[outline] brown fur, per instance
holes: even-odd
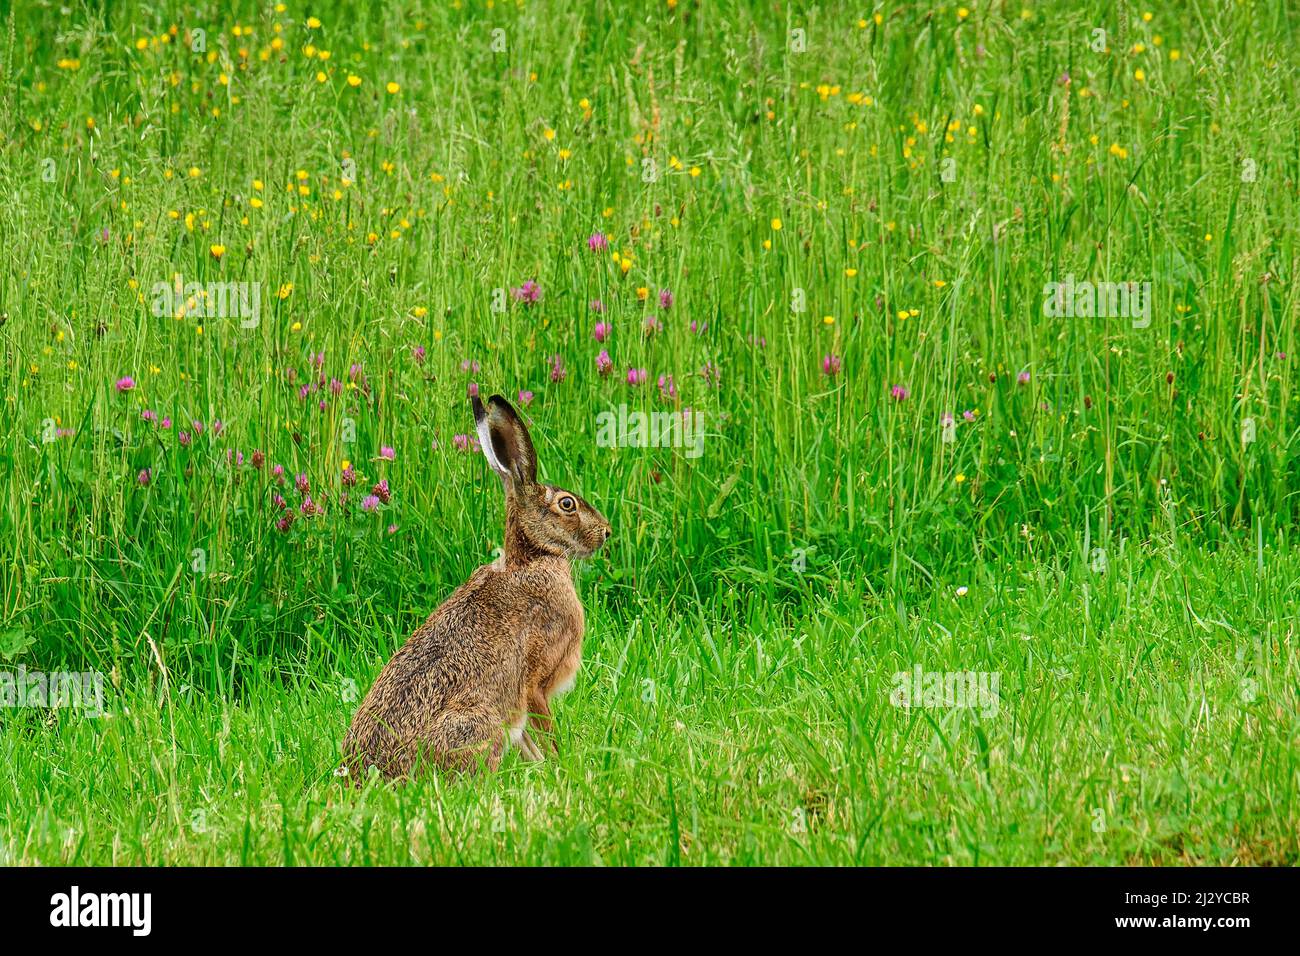
[[[572,492],[536,482],[536,462],[531,439],[521,419],[504,399],[494,395],[486,408],[474,398],[475,417],[489,463],[500,474],[506,494],[506,529],[502,560],[479,568],[446,600],[392,657],[359,707],[343,743],[345,769],[358,783],[373,764],[386,777],[408,777],[431,765],[450,770],[496,769],[512,730],[524,759],[543,758],[524,723],[549,736],[551,729],[550,701],[557,689],[571,683],[580,662],[585,616],[572,581],[570,558],[591,556],[609,536],[610,525],[596,510]]]

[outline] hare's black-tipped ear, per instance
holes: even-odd
[[[471,398],[480,442],[490,466],[504,479],[510,479],[521,485],[530,485],[536,482],[536,457],[528,430],[514,408],[500,395],[491,395],[486,408],[477,396]]]
[[[491,467],[504,482],[511,474],[495,452],[489,421],[488,413],[479,396],[476,394],[471,397],[471,401],[479,442],[485,457]]]

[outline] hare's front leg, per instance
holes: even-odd
[[[509,729],[509,736],[510,740],[520,753],[522,759],[529,762],[540,761],[544,759],[544,755],[527,733],[527,727],[529,716],[525,711]]]
[[[544,754],[533,740],[529,736],[525,730],[521,736],[519,747],[522,757],[529,762],[540,762],[544,760]]]
[[[553,732],[553,724],[548,702],[540,688],[535,688],[531,693],[528,700],[529,724],[546,737],[548,747],[552,754],[558,754],[558,748],[555,736]]]

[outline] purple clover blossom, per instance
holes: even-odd
[[[539,285],[532,279],[524,281],[521,286],[512,289],[512,294],[516,300],[526,305],[532,305],[538,302],[541,296],[541,290]]]

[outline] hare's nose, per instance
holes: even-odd
[[[612,533],[610,528],[606,527],[604,530],[604,540],[607,541],[610,537]]]

